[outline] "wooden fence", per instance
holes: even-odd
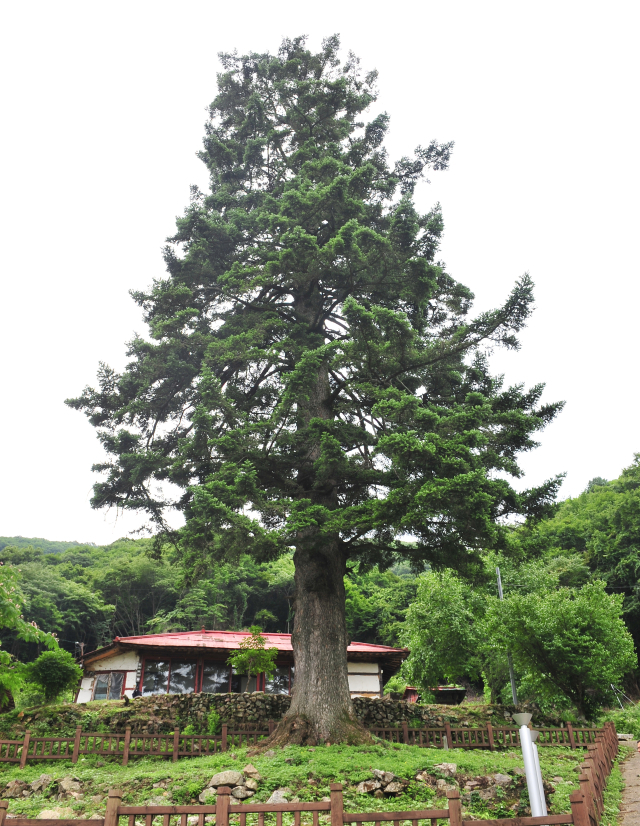
[[[82,755],[95,755],[120,758],[125,766],[131,757],[150,756],[170,758],[175,762],[180,758],[210,755],[234,748],[257,744],[259,739],[271,735],[276,725],[275,721],[269,721],[267,730],[230,731],[225,723],[220,735],[193,735],[180,733],[179,728],[167,734],[133,734],[130,727],[123,733],[85,733],[78,726],[74,737],[34,737],[28,730],[22,740],[0,740],[0,762],[19,763],[22,769],[27,761],[48,760],[70,760],[75,764]],[[451,727],[447,722],[442,728],[414,728],[405,723],[399,728],[370,728],[371,733],[384,740],[423,747],[445,748],[445,742],[448,748],[488,749],[520,747],[518,728],[487,726],[483,728]],[[538,746],[567,746],[573,748],[584,748],[595,743],[599,733],[604,733],[605,729],[587,728],[573,728],[569,723],[566,728],[540,728]]]
[[[438,826],[437,821],[448,820],[450,826],[477,826],[478,820],[463,820],[460,795],[458,790],[447,792],[448,807],[444,809],[362,813],[345,813],[341,783],[330,785],[330,801],[274,804],[246,803],[232,806],[231,788],[219,787],[216,802],[213,806],[188,805],[172,806],[122,806],[122,793],[118,790],[110,790],[104,818],[87,820],[10,818],[10,826],[123,826],[121,819],[126,818],[126,826],[135,826],[142,817],[146,826],[188,826],[190,817],[197,817],[197,826],[205,826],[205,817],[209,823],[214,817],[216,826],[283,826],[283,816],[288,814],[286,826],[319,826],[320,815],[333,826],[372,823],[376,826],[392,822],[396,826],[409,822],[413,826],[427,820],[426,826]],[[617,736],[613,724],[608,724],[596,735],[594,744],[589,744],[579,779],[579,790],[570,795],[571,813],[552,814],[542,817],[513,818],[482,821],[482,826],[560,826],[567,823],[576,826],[598,826],[602,817],[605,785],[618,750]],[[0,826],[9,826],[6,820],[8,801],[0,801]]]
[[[482,748],[487,749],[520,747],[519,729],[511,727],[494,727],[490,722],[484,727],[477,728],[463,727],[453,727],[448,723],[438,728],[412,728],[405,721],[400,728],[370,728],[371,733],[383,740],[417,746],[443,748],[445,735],[448,748]],[[596,728],[574,728],[570,723],[564,728],[547,728],[537,729],[540,733],[537,746],[568,746],[572,748],[583,747],[595,742],[596,735],[603,730]]]

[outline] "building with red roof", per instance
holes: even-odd
[[[82,662],[84,673],[76,702],[104,699],[117,699],[125,695],[130,696],[136,688],[144,695],[167,693],[188,693],[195,692],[216,693],[254,691],[289,695],[294,687],[295,667],[290,634],[263,633],[267,648],[277,648],[276,671],[270,678],[261,673],[252,677],[248,686],[246,676],[235,674],[227,663],[228,656],[250,632],[246,631],[209,631],[204,629],[198,631],[165,633],[115,638],[112,644],[84,655]],[[381,697],[383,684],[399,669],[409,650],[352,641],[347,649],[349,684],[352,696]]]

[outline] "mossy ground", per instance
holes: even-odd
[[[385,811],[446,807],[446,799],[440,791],[413,779],[420,770],[437,776],[436,764],[446,761],[457,764],[457,779],[485,776],[500,772],[505,774],[522,765],[521,753],[454,749],[446,751],[408,746],[377,743],[370,746],[353,746],[339,745],[311,747],[290,746],[277,750],[274,756],[245,749],[204,757],[185,759],[172,763],[163,758],[132,759],[127,767],[91,756],[83,758],[75,765],[65,761],[31,763],[23,771],[11,764],[0,765],[0,784],[16,778],[30,783],[44,773],[60,778],[69,775],[77,777],[83,784],[85,791],[83,800],[58,802],[42,794],[11,801],[9,812],[35,818],[42,810],[58,806],[72,808],[76,817],[103,814],[105,800],[98,804],[91,801],[93,795],[105,795],[110,788],[122,788],[127,804],[141,804],[151,800],[185,804],[195,801],[214,773],[229,768],[241,769],[248,761],[254,764],[264,779],[253,801],[264,802],[277,787],[288,786],[300,801],[320,800],[329,795],[329,783],[343,782],[346,811]],[[542,748],[540,753],[543,776],[556,790],[552,795],[552,813],[570,811],[569,796],[577,787],[577,768],[583,758],[583,751],[560,748]],[[380,799],[356,793],[355,786],[362,780],[370,779],[375,768],[391,772],[412,782],[402,795]],[[503,795],[485,802],[476,794],[462,806],[467,815],[477,818],[514,817],[517,812],[509,805],[512,796],[508,789]],[[608,807],[612,816],[615,799],[611,794]],[[520,797],[520,807],[526,806],[526,791]],[[606,826],[614,826],[615,820],[609,819]],[[164,788],[152,788],[162,781]]]

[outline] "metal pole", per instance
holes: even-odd
[[[518,706],[518,700],[517,696],[515,678],[512,658],[510,652],[507,652],[508,661],[513,702],[514,706]],[[499,598],[502,602],[504,599],[501,578],[499,567],[496,567],[497,579]]]
[[[532,748],[538,784],[540,799],[542,810],[542,816],[546,816],[547,814],[546,802],[544,792],[544,787],[541,772],[537,747],[535,740],[532,744]],[[535,732],[537,736],[540,733]],[[534,732],[529,732],[533,735]]]
[[[540,789],[533,748],[533,744],[531,738],[531,733],[527,726],[522,725],[520,729],[520,738],[524,763],[527,786],[530,801],[531,813],[533,817],[542,817],[544,813],[543,810],[543,805],[540,799]]]

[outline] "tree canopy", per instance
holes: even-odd
[[[365,122],[361,116],[376,100],[376,72],[363,73],[355,55],[340,63],[338,37],[330,37],[317,54],[307,50],[304,37],[283,41],[277,54],[225,54],[200,156],[211,174],[208,193],[193,190],[191,202],[164,252],[168,276],[133,296],[144,311],[150,337],[136,337],[129,345],[130,364],[122,374],[101,365],[98,385],[68,403],[86,412],[110,458],[94,467],[105,476],[94,487],[93,506],[114,506],[146,512],[163,534],[173,540],[194,575],[211,560],[230,560],[246,552],[266,561],[295,549],[296,585],[294,632],[297,689],[290,714],[311,720],[311,739],[341,738],[336,722],[352,715],[347,686],[344,576],[349,564],[390,566],[401,555],[415,565],[474,566],[483,547],[499,547],[505,542],[505,517],[542,517],[556,493],[558,478],[532,490],[517,493],[506,478],[521,475],[517,455],[535,446],[534,434],[555,417],[560,404],[540,404],[542,388],[506,387],[490,372],[486,347],[514,347],[533,305],[532,281],[523,275],[501,308],[471,316],[472,292],[449,275],[436,257],[443,224],[438,206],[421,215],[412,202],[413,189],[428,169],[446,169],[453,144],[432,141],[392,164],[383,146],[389,116],[381,112]],[[320,721],[313,687],[318,674],[335,674],[335,685],[324,684],[326,717]],[[169,532],[162,514],[171,507],[184,512],[185,527]]]

